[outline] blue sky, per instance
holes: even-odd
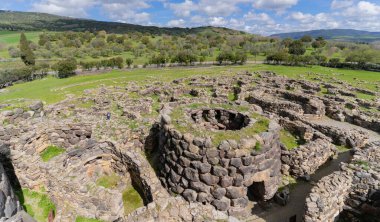
[[[114,21],[146,25],[185,27],[191,27],[209,25],[227,27],[254,33],[266,35],[282,32],[300,31],[316,29],[349,28],[372,31],[380,31],[380,0],[1,0],[0,9],[20,11],[35,11],[74,17],[88,18],[97,20]]]

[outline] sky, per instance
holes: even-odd
[[[44,12],[58,15],[107,21],[113,21],[145,25],[177,27],[194,27],[207,25],[231,28],[257,34],[266,35],[278,33],[319,29],[348,28],[371,31],[380,31],[380,0],[0,0],[0,10]]]

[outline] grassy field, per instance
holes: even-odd
[[[2,31],[0,31],[0,58],[10,58],[9,54],[8,53],[8,48],[11,46],[17,46],[19,43],[20,36],[20,32]],[[39,36],[42,33],[40,32],[26,32],[25,34],[28,40],[32,41],[36,43],[38,42]]]
[[[65,79],[57,79],[53,77],[49,77],[44,79],[31,82],[23,83],[7,88],[0,95],[0,103],[15,103],[20,99],[41,100],[49,104],[55,103],[64,99],[68,94],[72,94],[78,96],[82,94],[84,90],[99,87],[101,84],[123,86],[130,81],[134,81],[140,84],[146,84],[155,81],[171,81],[178,78],[187,77],[195,75],[207,75],[211,76],[222,75],[232,75],[242,71],[272,71],[278,74],[294,78],[300,78],[300,74],[304,79],[312,79],[316,73],[322,74],[327,77],[333,77],[347,82],[355,86],[372,90],[377,90],[375,85],[380,83],[380,73],[364,71],[336,69],[317,66],[309,67],[298,67],[276,66],[260,64],[260,65],[229,66],[203,67],[193,68],[189,67],[177,68],[149,69],[136,69],[127,71],[123,70],[116,70],[103,74],[79,76]],[[358,82],[360,80],[366,81],[364,83]]]

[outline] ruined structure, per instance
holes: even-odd
[[[247,131],[259,126],[255,124],[258,119],[251,118],[246,114],[221,108],[207,108],[188,110],[178,119],[171,119],[171,113],[170,108],[165,108],[161,111],[162,121],[160,136],[161,169],[162,180],[168,189],[174,193],[181,194],[186,200],[212,204],[219,210],[225,211],[231,207],[240,208],[246,207],[248,202],[248,195],[254,195],[257,200],[268,200],[274,196],[281,179],[280,168],[281,170],[279,135],[279,126],[272,122],[267,131],[255,134],[246,134],[243,129]],[[237,134],[241,134],[239,140],[229,139],[216,142],[212,137],[212,133],[201,136],[196,136],[201,133],[195,131],[197,127],[220,133],[231,131]],[[180,125],[194,125],[194,131],[184,132]],[[175,125],[179,125],[181,129],[177,129]],[[176,124],[171,124],[172,120]]]
[[[202,75],[165,82],[149,79],[138,84],[134,82],[119,82],[118,86],[102,86],[97,89],[86,90],[82,97],[69,97],[58,104],[46,105],[38,101],[22,101],[29,104],[21,108],[12,108],[11,104],[0,104],[8,109],[0,113],[0,145],[2,153],[14,168],[14,175],[24,189],[36,191],[45,188],[45,193],[56,205],[56,221],[75,221],[78,216],[109,221],[191,221],[244,220],[252,219],[252,212],[259,212],[264,219],[270,214],[285,217],[274,202],[274,198],[283,205],[292,200],[292,187],[287,184],[285,179],[308,179],[337,156],[342,147],[349,149],[354,153],[353,160],[341,165],[341,169],[316,182],[306,200],[306,212],[296,212],[298,219],[303,217],[307,221],[332,221],[339,216],[354,221],[366,214],[377,215],[379,178],[378,161],[380,110],[379,92],[359,89],[331,77],[328,83],[321,79],[319,74],[298,76],[298,80],[282,77],[270,72],[246,72],[215,77]],[[0,190],[4,195],[0,202],[0,214],[4,218],[25,216],[14,195],[5,183],[7,177],[1,176]],[[131,212],[125,210],[126,202],[122,192],[128,187],[132,187],[143,201],[143,205]],[[47,161],[43,161],[42,154],[50,146],[60,147],[62,151]],[[100,186],[97,181],[104,176],[117,176],[117,184],[109,187]],[[356,93],[372,95],[375,99],[367,100],[357,98]],[[287,144],[283,137],[288,134],[293,144]],[[106,114],[110,112],[112,117],[107,121]]]

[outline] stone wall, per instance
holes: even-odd
[[[380,142],[374,142],[366,145],[363,149],[357,149],[350,164],[342,164],[341,170],[322,178],[312,189],[306,201],[305,222],[324,221],[332,222],[336,221],[338,217],[343,217],[344,221],[378,221],[380,213],[380,208],[378,204],[379,199],[380,173],[378,166],[380,160],[380,156],[378,149],[380,146]]]
[[[279,137],[279,125],[272,122],[268,131],[239,141],[231,140],[225,140],[215,147],[210,137],[206,138],[195,137],[189,133],[181,134],[168,120],[168,111],[164,109],[161,114],[162,118],[160,133],[161,170],[160,171],[162,181],[171,192],[182,195],[188,201],[193,202],[210,203],[219,210],[225,211],[232,207],[239,208],[244,208],[248,202],[248,189],[259,199],[266,200],[271,199],[277,190],[281,177],[280,171],[281,167]],[[261,144],[259,149],[255,148],[257,143]]]
[[[5,171],[1,163],[0,164],[0,221],[4,221],[9,218],[10,218],[17,213],[17,212],[22,210],[21,207],[20,203],[13,190],[7,176]]]
[[[349,192],[351,186],[352,180],[352,175],[346,172],[337,171],[330,175],[322,178],[312,189],[309,195],[306,199],[305,222],[313,222],[318,221],[331,222],[335,221],[336,218],[343,209],[345,200]]]
[[[337,153],[336,147],[327,140],[322,139],[319,139],[309,142],[294,149],[289,151],[285,150],[282,151],[282,156],[281,158],[283,163],[289,166],[291,174],[296,176],[301,177],[313,174],[316,170],[333,156]]]
[[[4,122],[8,124],[16,124],[24,120],[31,118],[41,117],[44,116],[43,106],[43,102],[37,101],[39,102],[35,102],[32,104],[26,109],[18,108],[11,110],[7,111],[3,111],[0,116],[0,121]]]

